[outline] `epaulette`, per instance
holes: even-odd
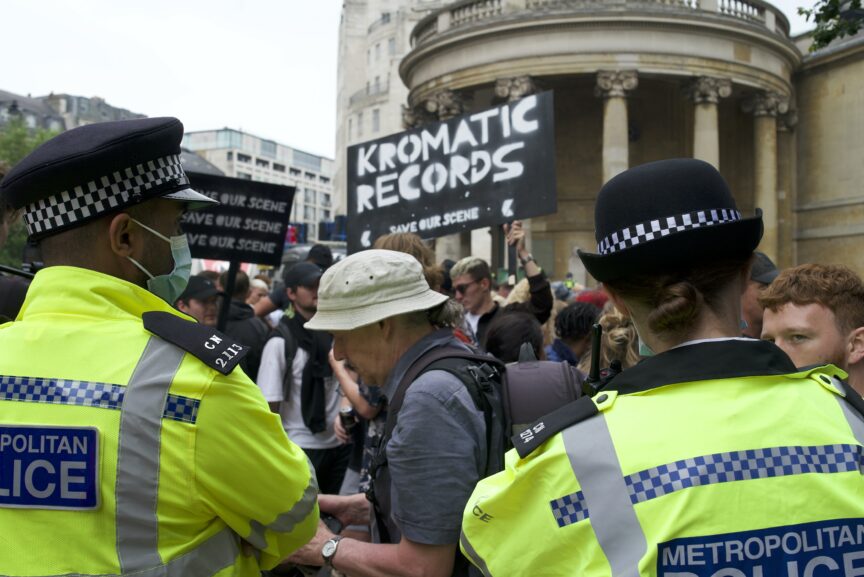
[[[546,441],[558,433],[577,423],[585,420],[597,414],[600,410],[590,396],[584,396],[561,407],[539,419],[511,438],[514,447],[521,458],[525,458]]]
[[[241,344],[235,340],[211,327],[187,320],[167,312],[157,311],[152,311],[142,314],[144,328],[155,335],[173,344],[194,356],[208,366],[225,375],[229,374],[242,359],[250,352],[250,348]]]

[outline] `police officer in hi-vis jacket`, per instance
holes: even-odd
[[[191,189],[179,159],[183,125],[173,117],[90,124],[64,133],[45,143],[11,170],[0,185],[2,200],[23,211],[29,235],[40,242],[46,268],[36,273],[17,321],[0,326],[0,575],[128,575],[161,577],[258,576],[262,568],[272,567],[311,538],[317,526],[316,481],[304,455],[288,438],[258,389],[236,365],[248,351],[238,343],[172,308],[187,283],[192,257],[179,225],[184,211],[214,202]]]
[[[740,338],[740,297],[747,284],[753,254],[762,236],[762,216],[742,217],[722,176],[710,164],[690,158],[644,164],[614,177],[600,191],[596,206],[597,254],[580,253],[587,270],[604,285],[615,305],[633,320],[648,358],[617,375],[597,393],[555,411],[514,436],[515,450],[508,452],[505,470],[478,483],[464,513],[461,549],[486,576],[597,576],[736,577],[864,575],[864,423],[861,398],[842,380],[846,374],[832,365],[796,368],[784,352],[769,342]]]

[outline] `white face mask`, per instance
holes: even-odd
[[[187,239],[185,234],[173,236],[169,238],[131,217],[130,218],[133,222],[170,244],[172,256],[174,261],[174,269],[168,274],[155,276],[133,258],[126,257],[148,276],[147,287],[150,292],[173,305],[186,288],[191,271],[192,258]]]

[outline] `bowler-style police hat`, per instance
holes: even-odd
[[[608,282],[634,274],[671,269],[708,262],[717,258],[749,255],[758,246],[763,230],[761,211],[757,209],[755,217],[743,218],[726,183],[718,171],[709,163],[694,159],[671,159],[641,165],[621,173],[605,184],[599,192],[595,208],[595,235],[598,245],[596,255],[579,250],[579,255],[589,273],[600,282]]]
[[[25,224],[31,237],[40,238],[80,225],[102,216],[157,197],[188,203],[192,209],[217,202],[189,188],[189,180],[180,163],[180,145],[183,135],[183,125],[177,118],[138,119],[91,124],[67,131],[46,142],[15,166],[0,183],[0,195],[16,209],[23,207]]]

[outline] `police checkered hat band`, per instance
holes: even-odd
[[[79,222],[103,214],[157,195],[158,191],[170,187],[176,189],[189,185],[189,180],[180,164],[180,155],[170,155],[123,169],[79,185],[71,187],[57,194],[39,200],[26,206],[24,218],[29,235],[42,235],[57,229],[67,228]]]
[[[737,210],[729,209],[713,209],[696,211],[674,216],[647,221],[612,233],[600,241],[597,250],[602,255],[607,255],[682,231],[737,221],[741,219],[741,214]]]

